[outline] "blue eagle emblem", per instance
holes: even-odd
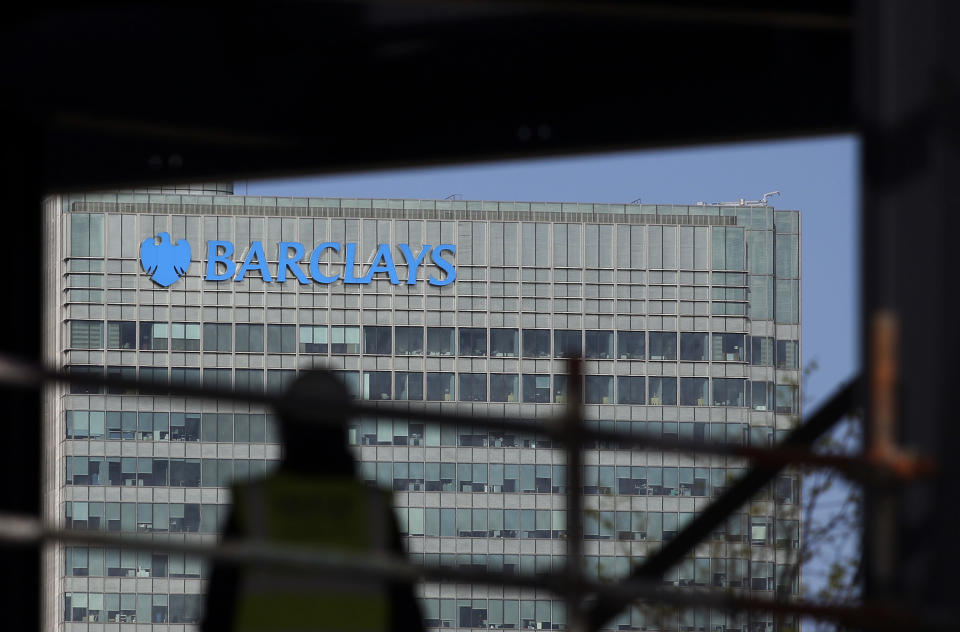
[[[190,245],[186,239],[179,240],[174,245],[168,232],[161,232],[154,238],[147,238],[140,244],[140,260],[142,268],[149,274],[154,282],[163,287],[167,287],[175,282],[186,273],[190,265],[191,253]],[[159,239],[159,243],[155,242]]]

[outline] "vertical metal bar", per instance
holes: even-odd
[[[950,0],[925,0],[907,4],[893,0],[860,2],[857,69],[859,118],[862,132],[862,301],[861,326],[863,366],[870,378],[864,441],[875,454],[888,454],[901,445],[939,462],[938,474],[895,490],[878,478],[865,487],[864,520],[864,598],[877,602],[897,600],[911,604],[928,615],[956,618],[956,580],[960,554],[954,529],[960,520],[960,503],[956,503],[956,482],[960,474],[957,386],[960,381],[958,309],[957,271],[960,212],[956,187],[960,164],[960,66],[955,62],[960,56],[960,4]]]
[[[567,359],[567,402],[563,419],[568,477],[567,508],[567,573],[569,578],[566,600],[568,628],[573,632],[586,632],[587,626],[583,608],[583,513],[584,509],[583,490],[583,364],[579,356]]]
[[[0,107],[7,128],[4,146],[0,150],[7,216],[4,256],[10,264],[4,278],[4,307],[0,312],[0,323],[5,334],[0,342],[0,351],[37,363],[42,362],[43,291],[47,278],[43,272],[48,243],[43,239],[42,187],[41,183],[44,145],[42,132],[14,102]],[[44,482],[50,490],[52,484],[42,479],[42,398],[40,392],[20,389],[13,385],[1,385],[0,400],[3,404],[4,435],[0,450],[0,478],[6,483],[0,487],[0,511],[40,516]],[[41,592],[41,553],[38,544],[23,547],[5,541],[0,547],[3,572],[0,576],[0,609],[4,614],[3,629],[35,629],[43,620]]]

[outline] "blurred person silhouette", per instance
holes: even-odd
[[[350,404],[345,385],[330,371],[316,370],[302,373],[291,385],[285,397],[287,404],[278,416],[284,451],[280,467],[262,480],[233,486],[233,505],[224,533],[224,540],[249,538],[284,545],[322,548],[358,554],[381,552],[402,556],[403,550],[389,494],[365,485],[355,477],[355,462],[347,447],[346,419]],[[211,572],[202,631],[316,631],[422,632],[424,623],[410,584],[360,580],[216,562]],[[322,415],[327,423],[316,420]]]

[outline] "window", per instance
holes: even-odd
[[[453,373],[427,373],[427,400],[432,401],[453,401],[455,392],[455,378]]]
[[[364,348],[364,354],[389,355],[392,353],[392,332],[390,327],[386,326],[363,326]]]
[[[395,398],[399,400],[423,400],[424,396],[423,385],[423,373],[419,372],[395,372]]]
[[[337,370],[333,372],[343,383],[351,399],[355,399],[359,397],[360,391],[360,376],[358,372],[354,371]]]
[[[725,333],[713,333],[713,361],[740,362],[744,362],[747,360],[745,350],[745,338],[743,334]]]
[[[218,352],[230,352],[232,349],[232,324],[216,323],[205,323],[203,326],[203,348],[205,351]]]
[[[491,357],[518,357],[519,353],[519,332],[515,329],[490,329],[490,353]]]
[[[487,351],[486,330],[478,328],[459,328],[459,353],[463,356],[483,356],[487,355]]]
[[[200,441],[200,432],[201,418],[199,413],[171,413],[170,418],[170,441]]]
[[[137,415],[135,412],[107,412],[106,417],[106,423],[108,439],[115,440],[132,440],[136,438]]]
[[[585,331],[586,358],[601,359],[610,359],[614,358],[614,339],[612,331]]]
[[[395,353],[398,355],[423,355],[424,341],[424,329],[421,327],[403,327],[399,326],[395,328],[396,349]]]
[[[645,387],[645,377],[639,376],[619,376],[617,379],[617,395],[619,404],[646,404]]]
[[[296,371],[292,369],[267,369],[267,391],[276,393],[284,391],[288,388],[290,383],[296,378]]]
[[[107,379],[114,379],[135,381],[136,377],[136,367],[132,366],[107,366]],[[112,384],[107,389],[107,394],[137,394],[136,388],[132,385]]]
[[[523,402],[546,403],[550,403],[550,375],[545,375],[525,374],[522,379],[523,385]]]
[[[331,352],[335,354],[360,354],[360,328],[355,326],[332,326],[331,331]]]
[[[636,359],[643,360],[645,357],[645,341],[646,333],[641,331],[618,331],[618,355],[620,359]]]
[[[769,366],[773,365],[773,359],[774,339],[771,337],[751,337],[751,364]]]
[[[680,388],[680,405],[689,406],[703,406],[707,405],[708,399],[708,382],[707,378],[680,378],[679,382]]]
[[[103,349],[103,323],[100,321],[86,321],[76,320],[70,322],[70,347],[76,349]]]
[[[613,403],[613,376],[603,375],[588,375],[584,377],[585,393],[585,403],[590,404],[609,404]]]
[[[486,374],[480,373],[460,373],[459,378],[460,394],[459,401],[487,401],[487,385]]]
[[[386,400],[391,399],[391,375],[389,371],[366,371],[363,376],[363,399],[373,399]]]
[[[264,389],[264,371],[261,369],[235,369],[235,383],[237,391],[245,391],[255,393],[262,393]]]
[[[680,360],[689,361],[708,361],[708,334],[699,332],[693,333],[685,333],[680,333]]]
[[[140,340],[139,348],[142,350],[166,350],[168,346],[168,327],[167,323],[140,322]]]
[[[578,330],[555,330],[554,335],[554,351],[556,357],[570,357],[582,355],[582,332]]]
[[[799,343],[795,340],[776,340],[776,367],[783,369],[799,369]]]
[[[775,280],[775,309],[776,321],[779,323],[799,323],[799,298],[800,284],[799,280],[781,279]]]
[[[200,368],[173,367],[171,370],[171,384],[182,386],[199,386],[201,382]]]
[[[263,325],[259,324],[237,324],[235,334],[235,348],[237,352],[260,353],[264,352],[263,329]]]
[[[712,238],[713,270],[745,270],[744,227],[724,227],[712,227]]]
[[[427,327],[427,355],[434,356],[450,356],[454,355],[454,328],[450,327]]]
[[[519,401],[519,376],[510,374],[490,374],[490,401],[497,402],[515,402]]]
[[[104,257],[104,215],[100,214],[70,213],[71,245],[70,253],[72,257]]]
[[[744,400],[745,380],[741,379],[725,378],[713,378],[713,406],[729,406],[740,407],[744,406]]]
[[[677,334],[674,332],[650,332],[650,360],[677,360]]]
[[[761,411],[773,410],[774,386],[773,382],[763,381],[753,381],[751,384],[751,407],[756,410]]]
[[[132,321],[109,321],[107,327],[107,344],[109,349],[132,349],[136,348],[136,323]]]
[[[302,325],[299,328],[299,350],[301,353],[324,354],[328,352],[328,330],[327,326]]]
[[[673,377],[650,377],[650,405],[677,405],[677,378]]]
[[[267,327],[267,351],[270,353],[295,353],[297,349],[297,342],[296,325],[269,324]]]
[[[550,337],[549,330],[541,329],[524,329],[522,332],[522,349],[523,357],[528,358],[545,358],[550,357]]]
[[[230,389],[232,386],[232,371],[228,368],[203,368],[203,386],[213,388]]]
[[[791,384],[777,384],[775,397],[776,399],[776,413],[782,413],[797,414],[799,411],[798,394],[798,390],[796,386]]]
[[[139,376],[141,381],[150,382],[158,384],[163,384],[167,383],[168,377],[168,369],[165,367],[141,367],[139,370]]]
[[[201,327],[199,323],[173,323],[171,326],[171,350],[176,351],[200,351]]]

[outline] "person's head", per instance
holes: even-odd
[[[284,404],[280,412],[280,429],[285,452],[284,468],[306,472],[353,474],[353,460],[347,448],[346,420],[349,416],[350,399],[344,383],[329,370],[311,370],[301,373],[288,389],[284,397]]]

